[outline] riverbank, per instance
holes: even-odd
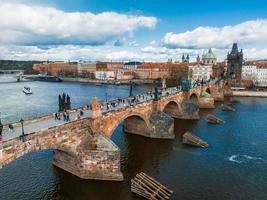
[[[239,97],[267,97],[267,91],[232,91],[232,96]]]
[[[85,78],[78,78],[60,77],[64,82],[72,82],[89,83],[97,83],[110,84],[114,84],[115,82],[116,81],[110,80],[111,81],[101,80]],[[150,84],[152,84],[159,83],[155,80],[144,80],[134,79],[132,80],[119,80],[120,84],[130,84],[130,82],[137,85]]]

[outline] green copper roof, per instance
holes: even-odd
[[[216,55],[213,53],[211,49],[209,49],[209,50],[206,54],[205,52],[202,56],[202,59],[216,59]]]

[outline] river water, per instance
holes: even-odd
[[[121,123],[114,133],[111,139],[121,148],[121,167],[125,178],[124,182],[82,180],[57,168],[52,165],[52,150],[29,153],[0,170],[0,200],[33,200],[37,199],[82,200],[116,200],[143,199],[130,192],[130,180],[136,173],[143,171],[154,177],[174,191],[172,199],[195,200],[244,200],[267,200],[267,192],[267,98],[233,98],[226,100],[232,102],[237,112],[224,112],[219,109],[219,104],[216,109],[200,110],[201,119],[197,121],[183,120],[175,120],[175,132],[176,138],[172,140],[159,140],[123,133]],[[72,107],[81,106],[89,102],[91,97],[95,95],[104,100],[106,91],[109,98],[127,96],[129,92],[128,86],[96,86],[92,84],[28,82],[29,83],[0,83],[0,109],[4,121],[15,121],[21,117],[30,118],[38,115],[47,114],[57,109],[57,95],[65,91],[72,97]],[[181,144],[181,136],[187,129],[208,142],[210,146],[205,149],[189,147]],[[212,112],[227,122],[223,125],[211,125],[206,123],[205,116]],[[20,91],[24,85],[30,86],[35,93],[31,96],[26,96]],[[150,90],[150,87],[139,86],[134,88],[135,93]]]

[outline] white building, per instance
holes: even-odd
[[[210,78],[212,74],[212,65],[196,64],[194,65],[189,65],[189,76],[188,78],[192,81],[201,80],[205,80],[203,81],[210,79]]]
[[[254,83],[258,86],[267,86],[267,68],[264,67],[260,68],[262,67],[258,67],[257,70],[257,74],[256,83]]]
[[[95,78],[101,80],[114,80],[116,76],[115,72],[113,71],[96,71],[95,74]]]
[[[257,76],[257,66],[255,65],[243,65],[242,68],[242,79],[245,80],[255,80]]]
[[[242,67],[242,79],[245,80],[252,80],[256,86],[267,86],[267,68],[266,66],[255,63],[256,64],[244,65]]]

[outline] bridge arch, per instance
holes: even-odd
[[[106,133],[104,134],[106,135],[110,137],[111,137],[118,126],[123,122],[124,122],[124,131],[126,132],[135,133],[140,135],[144,135],[149,133],[146,131],[148,131],[150,126],[148,114],[133,113],[129,113],[129,114],[123,116],[118,118],[119,119],[114,119],[114,121],[109,125],[110,127]]]
[[[165,113],[169,115],[174,118],[178,118],[182,116],[183,112],[182,114],[182,109],[180,104],[173,100],[172,100],[168,102],[164,105],[164,106],[162,110]]]
[[[205,92],[211,95],[211,90],[208,86],[205,90]]]
[[[190,100],[197,104],[199,103],[198,100],[198,95],[195,93],[191,93],[190,97],[189,95],[189,100]]]

